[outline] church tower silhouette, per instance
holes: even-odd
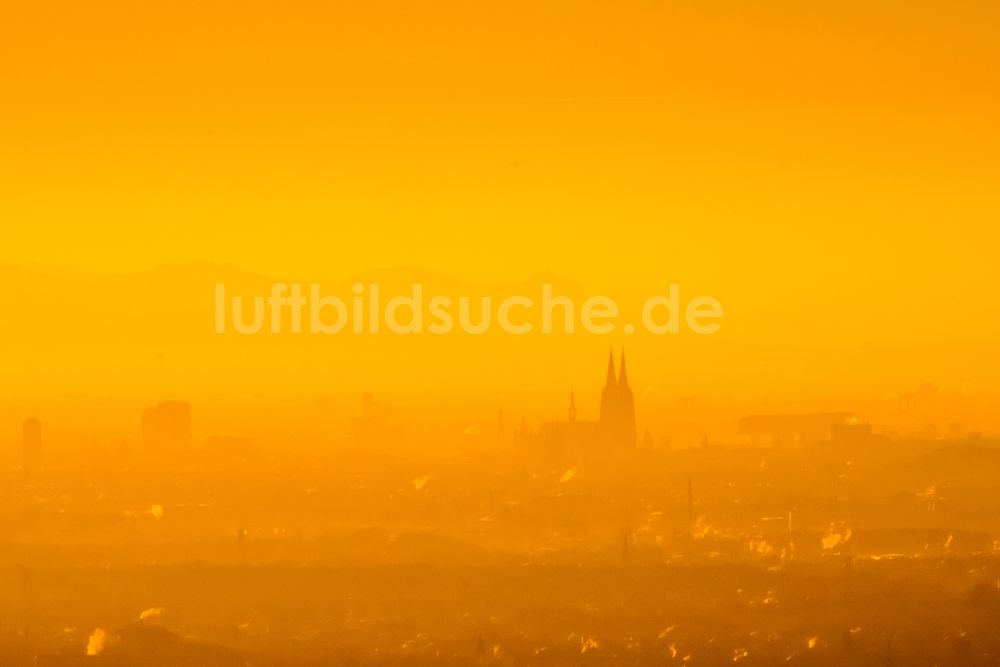
[[[603,435],[609,444],[630,447],[636,445],[636,430],[634,396],[628,382],[624,350],[622,349],[618,373],[616,378],[613,350],[609,351],[609,357],[605,383],[601,397],[600,424]]]

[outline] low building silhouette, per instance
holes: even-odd
[[[184,447],[190,443],[192,431],[191,424],[191,403],[179,401],[167,401],[142,411],[142,442],[145,447],[157,449]]]
[[[850,413],[842,412],[828,413],[760,415],[747,416],[741,419],[738,426],[740,434],[750,438],[752,443],[766,442],[777,445],[799,445],[831,440],[836,432],[841,432],[842,428],[857,422],[856,417]]]

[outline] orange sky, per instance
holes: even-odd
[[[660,2],[56,3],[43,1],[8,7],[0,29],[0,142],[0,218],[5,222],[0,262],[128,273],[175,261],[217,261],[283,280],[322,278],[340,283],[365,270],[416,266],[487,285],[523,280],[545,268],[594,292],[629,298],[651,294],[672,282],[718,297],[727,310],[724,331],[708,342],[686,342],[683,353],[659,339],[635,343],[657,387],[667,379],[715,393],[822,391],[877,393],[926,381],[995,395],[1000,316],[996,296],[1000,172],[998,4],[992,2],[702,3]],[[5,354],[9,394],[31,377],[77,377],[69,386],[85,389],[89,373],[109,391],[122,376],[120,391],[144,385],[125,351],[98,358],[104,374],[68,354],[31,350]],[[449,384],[513,384],[494,350],[471,347]],[[212,353],[196,345],[177,381],[179,387],[219,371]],[[4,334],[11,342],[35,341],[47,321],[44,311]],[[390,370],[363,356],[352,373],[391,387]],[[419,386],[426,369],[423,351],[395,379],[403,387]],[[609,341],[574,341],[573,352],[599,359]],[[138,355],[158,353],[140,336],[121,343]],[[553,352],[541,344],[528,356],[543,361]],[[195,317],[179,326],[210,326]],[[281,374],[276,358],[264,375]],[[555,372],[531,383],[549,386]]]

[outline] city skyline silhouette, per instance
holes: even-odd
[[[0,45],[0,667],[352,667],[857,666],[980,667],[1000,664],[1000,241],[999,4],[988,0],[751,2],[479,0],[68,2],[5,3]]]

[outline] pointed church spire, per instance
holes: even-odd
[[[609,357],[605,388],[615,387],[617,384],[613,356],[613,348],[609,348]]]
[[[624,388],[628,388],[628,380],[626,371],[625,356],[624,349],[623,347],[621,354],[620,366],[619,370],[618,385]]]

